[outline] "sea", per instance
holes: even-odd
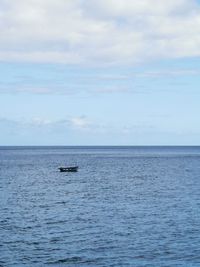
[[[200,267],[200,147],[105,147],[0,147],[0,267],[65,267],[169,267]],[[58,168],[62,166],[74,166],[79,165],[79,172],[60,172]]]

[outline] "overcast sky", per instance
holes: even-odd
[[[0,145],[200,145],[200,2],[196,0],[13,0],[0,0]]]

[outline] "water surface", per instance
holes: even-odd
[[[99,266],[103,267],[134,266],[138,267],[157,266],[169,267],[178,266],[200,266],[200,147],[35,147],[0,147],[0,266],[7,267],[75,266],[80,267]],[[68,164],[79,164],[79,173],[60,173],[57,167]]]

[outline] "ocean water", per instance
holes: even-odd
[[[40,267],[44,266],[57,267],[67,266],[86,267],[104,266],[109,267],[127,266],[136,267],[181,267],[200,266],[200,147],[34,147],[0,147],[0,267]],[[76,173],[60,173],[57,167],[78,164],[80,170]]]

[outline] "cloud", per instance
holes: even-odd
[[[53,120],[44,118],[37,117],[26,119],[20,118],[22,119],[16,119],[0,118],[0,129],[11,133],[12,134],[21,134],[29,132],[45,132],[43,131],[50,132],[57,132],[61,131],[64,132],[69,131],[82,133],[87,132],[92,134],[97,133],[111,134],[116,133],[122,133],[120,134],[129,133],[140,132],[145,129],[150,129],[153,127],[143,123],[139,123],[132,125],[126,125],[115,123],[104,123],[100,121],[95,121],[85,116],[75,116],[64,119]]]
[[[119,87],[121,86],[111,85],[113,86],[106,86],[97,88],[94,92],[98,94],[119,94],[130,93],[133,91],[129,89],[131,88],[129,88],[124,86]],[[134,92],[136,92],[135,90]]]
[[[187,76],[199,76],[200,74],[200,70],[196,69],[171,69],[173,70],[165,69],[167,70],[155,71],[151,71],[140,73],[136,73],[133,75],[140,77],[154,78],[161,77],[170,77]]]
[[[22,119],[16,119],[0,118],[0,129],[6,128],[7,129],[13,129],[17,130],[22,129],[36,129],[43,130],[41,129],[52,130],[62,127],[65,131],[67,129],[76,130],[80,130],[90,129],[90,130],[96,127],[96,126],[88,117],[84,116],[73,116],[75,117],[70,117],[65,119],[61,119],[55,120],[38,117],[28,118],[30,119],[26,119],[20,118]]]
[[[72,126],[79,129],[85,129],[91,126],[92,125],[90,121],[84,116],[80,116],[82,117],[74,117],[69,120]]]
[[[52,63],[110,65],[129,64],[135,64],[154,59],[200,56],[200,8],[197,1],[191,0],[103,0],[89,0],[85,1],[77,0],[20,0],[16,1],[10,0],[0,0],[0,32],[1,36],[0,47],[0,60],[4,61]]]
[[[103,144],[114,145],[118,144],[125,145],[143,145],[147,144],[149,145],[162,144],[160,145],[169,144],[184,144],[182,143],[192,144],[199,143],[199,130],[197,126],[188,121],[190,127],[186,127],[185,120],[184,122],[180,121],[178,124],[174,121],[170,119],[167,123],[163,123],[163,125],[159,125],[154,121],[138,121],[126,123],[121,122],[103,123],[100,121],[95,121],[95,122],[84,116],[76,117],[58,120],[52,120],[40,118],[33,118],[28,120],[20,119],[16,120],[3,118],[0,118],[0,141],[2,145],[92,145]]]
[[[119,17],[119,16],[124,17],[131,17],[134,15],[155,15],[162,16],[170,14],[175,12],[179,14],[182,13],[186,13],[188,10],[188,8],[192,8],[194,5],[194,1],[180,0],[170,0],[166,1],[154,0],[155,1],[147,0],[136,1],[132,0],[108,0],[110,1],[104,0],[98,0],[94,1],[92,0],[88,0],[87,3],[88,8],[92,7],[93,15],[95,11],[102,15],[106,16]]]

